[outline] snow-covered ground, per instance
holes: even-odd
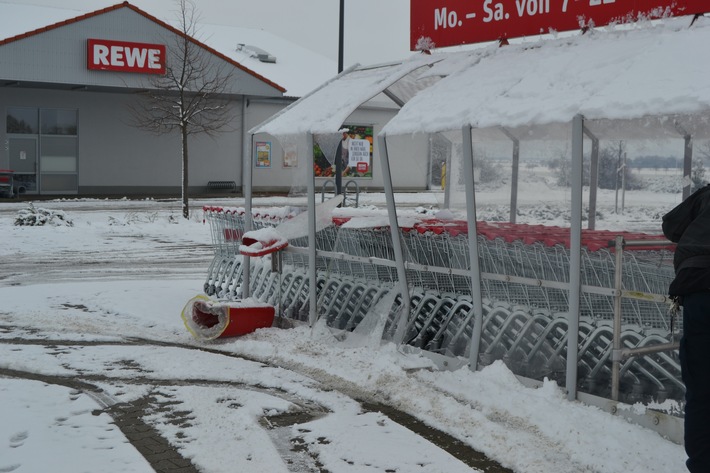
[[[186,301],[201,292],[211,255],[210,230],[198,209],[204,204],[242,206],[240,198],[194,201],[192,220],[181,220],[178,201],[80,200],[35,201],[36,208],[61,210],[74,226],[13,226],[15,218],[27,202],[0,202],[0,348],[0,472],[145,472],[153,470],[102,409],[148,397],[163,401],[167,408],[151,411],[143,418],[204,473],[306,471],[353,472],[447,472],[482,471],[448,453],[439,444],[409,430],[373,406],[384,404],[413,416],[515,472],[667,473],[684,471],[684,448],[651,431],[595,408],[570,401],[553,381],[537,389],[524,387],[501,362],[479,370],[438,371],[427,359],[404,353],[396,346],[354,336],[339,341],[325,326],[262,329],[243,337],[206,343],[193,340],[179,316]],[[616,194],[600,190],[598,228],[660,232],[660,217],[680,201],[680,195],[651,190],[626,192],[624,213],[614,213]],[[569,199],[545,177],[530,175],[520,192],[520,222],[562,224]],[[477,199],[483,219],[507,214],[508,195],[503,188],[481,191]],[[441,201],[440,192],[397,195],[404,212],[426,212]],[[85,390],[23,377],[29,373],[76,382],[85,381],[102,390]],[[305,413],[302,421],[279,428],[267,425],[285,413]],[[382,194],[364,194],[359,203],[366,209],[384,208]],[[293,199],[261,198],[254,205],[263,207],[298,204]],[[296,443],[309,454],[298,457]]]

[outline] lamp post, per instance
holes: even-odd
[[[344,0],[340,0],[339,13],[339,40],[338,63],[338,75],[342,72],[344,68],[343,64],[344,48]],[[342,158],[342,140],[337,149],[335,156],[335,191],[336,195],[340,195],[342,192],[342,175],[343,171]]]
[[[344,48],[344,0],[340,0],[339,13],[339,41],[338,64],[338,73],[342,72],[344,68],[343,64]]]

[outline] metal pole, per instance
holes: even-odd
[[[621,155],[622,141],[619,141],[619,146],[617,162],[617,166],[615,174],[615,214],[618,214],[619,196],[619,174],[621,166]]]
[[[577,378],[579,315],[581,291],[581,232],[582,198],[583,146],[583,134],[584,120],[581,115],[576,115],[572,122],[572,180],[570,241],[569,307],[568,319],[567,348],[566,385],[569,400],[576,400],[576,388]]]
[[[334,178],[335,188],[335,195],[339,195],[342,194],[342,175],[343,171],[342,154],[343,141],[342,139],[336,150],[335,157],[335,174]]]
[[[470,271],[472,302],[474,313],[474,325],[471,337],[469,360],[469,370],[477,371],[478,355],[479,357],[483,317],[481,286],[481,278],[476,219],[474,172],[472,137],[471,126],[464,126],[462,130],[463,140],[462,150],[463,154],[463,167],[466,197],[467,219],[469,254]]]
[[[396,323],[394,342],[400,344],[404,339],[405,335],[405,331],[409,323],[410,313],[410,298],[404,258],[403,247],[397,219],[397,213],[391,176],[391,172],[387,148],[386,137],[381,135],[377,137],[382,170],[391,235],[401,296],[402,296],[402,311]]]
[[[692,149],[693,151],[692,137],[689,133],[684,136],[684,161],[683,184],[683,200],[690,196],[692,188]]]
[[[309,326],[313,326],[317,320],[317,289],[316,226],[315,178],[313,173],[314,163],[314,146],[312,133],[308,132],[305,136],[304,145],[306,149],[298,155],[307,156],[307,183],[308,234],[309,247],[308,250],[309,272]]]
[[[338,73],[342,72],[344,67],[344,4],[344,0],[340,0],[339,11],[339,41],[338,64]]]
[[[452,153],[447,153],[444,160],[446,172],[445,178],[444,199],[444,208],[449,209],[450,207],[450,202],[451,190],[453,186],[451,177],[453,169],[452,168]]]
[[[245,203],[245,231],[249,231],[253,229],[252,209],[252,181],[253,177],[252,166],[252,156],[254,135],[252,134],[249,141],[248,148],[246,142],[243,147],[243,192]],[[242,260],[243,268],[243,273],[241,289],[241,296],[244,300],[250,296],[250,257],[244,255]],[[245,107],[243,104],[243,112]]]
[[[506,129],[505,128],[501,128],[504,134],[512,140],[513,144],[512,167],[511,187],[510,210],[509,220],[512,224],[516,222],[518,189],[519,165],[520,149],[519,140]]]
[[[589,204],[588,229],[593,230],[595,229],[596,216],[596,210],[599,168],[599,139],[585,126],[584,131],[587,136],[591,139],[592,143],[590,162]]]
[[[614,299],[613,339],[612,346],[612,364],[611,399],[618,402],[619,394],[620,371],[621,353],[621,329],[622,323],[621,310],[622,294],[621,296],[622,285],[621,281],[622,277],[623,249],[624,241],[622,236],[617,236],[615,240],[615,269],[614,284],[616,292]]]
[[[622,171],[622,183],[621,206],[621,213],[623,214],[624,213],[625,205],[625,201],[626,179],[626,162],[627,154],[624,150],[623,156]]]

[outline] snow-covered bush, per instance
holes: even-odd
[[[161,215],[157,212],[150,213],[146,214],[138,212],[130,212],[122,218],[119,218],[111,216],[108,217],[110,226],[126,226],[136,224],[156,223],[162,219]],[[179,221],[173,214],[165,216],[167,222],[172,224],[179,223]]]
[[[37,208],[30,202],[28,208],[20,210],[17,215],[14,222],[14,226],[41,226],[45,225],[73,227],[73,222],[67,218],[65,213],[60,210],[52,210],[41,208]]]

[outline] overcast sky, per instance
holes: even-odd
[[[200,0],[196,2],[203,23],[212,23],[264,29],[338,61],[338,38],[339,0]],[[409,55],[409,0],[345,0],[345,68],[355,63],[368,64],[398,60]],[[63,0],[61,4],[54,0],[13,0],[17,3],[43,5],[92,11],[119,3],[121,0]],[[161,19],[171,20],[177,12],[176,0],[129,0],[132,4]]]

